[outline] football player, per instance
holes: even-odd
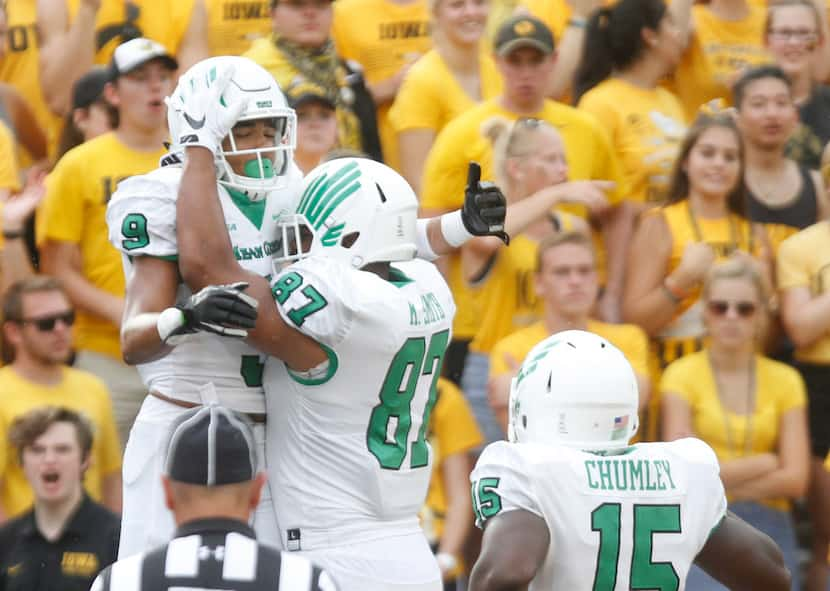
[[[190,119],[208,118],[204,128],[216,127],[212,135],[190,128],[186,133],[200,137],[188,151],[178,202],[179,265],[190,288],[245,281],[260,304],[256,326],[248,340],[269,355],[264,376],[268,418],[267,458],[282,547],[304,552],[329,570],[345,589],[440,590],[441,575],[416,518],[430,477],[431,457],[425,434],[455,307],[446,283],[432,263],[413,259],[419,249],[419,229],[438,228],[449,245],[473,234],[501,234],[504,211],[502,193],[471,180],[465,212],[425,222],[417,221],[417,199],[404,179],[390,168],[367,159],[347,158],[324,163],[308,175],[295,215],[281,218],[281,262],[288,263],[269,283],[246,272],[231,255],[213,180],[213,151],[228,125],[232,124],[235,106],[227,100],[217,109],[223,87],[216,83],[205,99],[184,108]],[[480,208],[470,205],[484,195],[499,198],[501,219],[483,219]]]
[[[487,445],[471,475],[473,504],[478,526],[484,529],[482,552],[471,573],[471,588],[480,591],[523,589],[529,584],[531,590],[560,589],[610,591],[626,589],[682,590],[693,561],[732,590],[787,591],[791,580],[777,545],[768,537],[729,513],[715,453],[706,443],[692,437],[671,442],[628,444],[637,429],[638,392],[635,374],[622,353],[603,338],[588,332],[572,330],[555,334],[538,344],[528,355],[511,387],[509,440]]]
[[[120,557],[168,540],[173,530],[172,519],[164,506],[160,478],[164,453],[161,447],[172,420],[188,408],[215,400],[230,408],[247,414],[254,424],[264,458],[265,405],[262,381],[264,356],[244,341],[220,337],[244,337],[247,324],[255,313],[242,284],[213,288],[194,295],[182,281],[178,260],[176,200],[187,159],[184,147],[209,137],[214,141],[205,171],[211,197],[215,196],[221,222],[217,238],[205,234],[199,239],[208,254],[218,243],[232,262],[256,278],[272,275],[272,258],[282,240],[276,226],[280,218],[296,208],[302,189],[301,176],[292,159],[297,119],[274,80],[266,71],[246,58],[220,57],[202,61],[183,75],[168,102],[168,121],[174,145],[158,170],[122,181],[107,210],[111,241],[122,252],[128,280],[127,300],[122,338],[125,359],[138,365],[151,396],[147,397],[131,433],[124,459],[124,507]],[[484,219],[503,220],[504,210],[501,193],[486,187],[469,195],[467,212],[419,225],[418,241],[421,255],[430,257],[471,236],[465,226],[491,231]],[[260,540],[281,545],[267,488],[253,520]],[[212,96],[210,113],[192,111],[193,103]]]

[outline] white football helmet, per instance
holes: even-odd
[[[174,142],[178,142],[188,93],[193,86],[193,80],[204,78],[209,86],[216,78],[218,73],[232,65],[234,73],[221,99],[229,104],[239,100],[246,102],[246,107],[238,122],[274,118],[277,131],[273,146],[245,150],[237,149],[234,133],[229,133],[230,150],[222,149],[216,156],[217,178],[219,183],[243,193],[251,200],[259,200],[285,183],[285,176],[293,159],[293,152],[296,147],[296,114],[289,106],[277,83],[268,71],[249,59],[235,56],[219,56],[200,61],[181,76],[175,90],[168,100],[168,123],[170,135]],[[245,174],[236,174],[226,160],[226,156],[251,155],[251,159],[245,166]],[[171,150],[178,150],[182,147],[174,143]]]
[[[638,428],[638,388],[635,373],[623,353],[605,339],[595,334],[579,330],[569,330],[554,334],[535,346],[527,356],[518,374],[512,381],[510,394],[508,439],[513,442],[561,445],[588,451],[608,451],[626,447]]]
[[[370,263],[412,260],[416,252],[417,198],[405,179],[388,166],[366,158],[341,158],[324,163],[312,170],[304,179],[302,196],[294,215],[284,216],[279,223],[282,233],[282,251],[277,253],[275,261],[287,263],[313,255],[320,255],[339,260],[355,268],[360,268]]]

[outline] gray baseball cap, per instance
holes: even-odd
[[[247,418],[240,414],[216,404],[195,408],[181,415],[175,422],[172,428],[168,446],[165,473],[173,481],[210,487],[254,480],[258,471],[255,439]]]

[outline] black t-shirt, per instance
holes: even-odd
[[[59,539],[54,542],[46,540],[37,528],[33,510],[11,521],[0,529],[0,591],[88,591],[97,574],[104,568],[116,560],[120,529],[120,519],[104,507],[85,496],[77,511],[70,519]]]
[[[807,168],[819,170],[823,148],[830,140],[830,86],[819,85],[814,88],[809,100],[799,107],[800,123],[787,145],[787,155]]]

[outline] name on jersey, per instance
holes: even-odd
[[[588,460],[584,462],[588,486],[592,489],[606,491],[652,491],[677,490],[672,478],[670,462],[663,460],[652,460],[617,458],[607,458],[603,459]]]
[[[430,33],[429,21],[405,21],[403,22],[383,23],[379,24],[379,40],[405,39],[410,38],[428,37]]]
[[[242,20],[261,19],[270,17],[270,6],[268,1],[258,1],[256,2],[229,2],[224,4],[223,9],[223,19],[227,21],[230,20]]]
[[[409,303],[410,317],[410,326],[420,326],[433,323],[445,319],[446,315],[436,296],[431,292],[420,296],[420,304]]]
[[[262,245],[250,247],[240,246],[234,246],[233,249],[236,260],[244,260],[261,259],[265,257],[269,257],[276,252],[279,241],[276,240],[272,241],[265,241]]]

